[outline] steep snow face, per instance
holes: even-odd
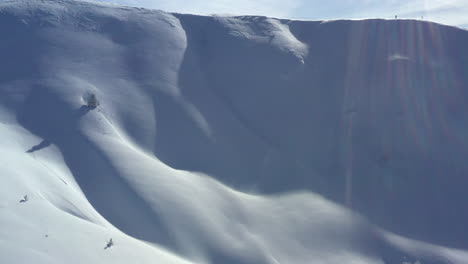
[[[13,1],[0,3],[0,125],[0,258],[1,262],[78,263],[383,263],[468,263],[466,230],[465,223],[468,219],[466,187],[468,168],[464,159],[467,154],[466,97],[468,53],[468,32],[428,22],[379,20],[318,22],[281,20],[263,17],[204,17],[71,1],[45,1]],[[93,94],[99,103],[97,107],[87,106]],[[106,247],[112,237],[114,245]]]
[[[467,140],[465,136],[466,88],[468,81],[466,70],[468,55],[464,46],[468,40],[467,32],[445,26],[417,21],[337,21],[325,23],[301,21],[279,21],[288,27],[292,35],[307,47],[307,53],[291,52],[257,40],[269,33],[264,31],[268,18],[233,18],[227,21],[239,20],[260,25],[255,28],[259,37],[253,39],[250,28],[244,35],[234,34],[225,19],[220,23],[208,21],[201,25],[192,22],[195,18],[180,16],[188,37],[188,49],[180,72],[182,81],[181,88],[202,111],[213,128],[219,111],[205,110],[210,102],[188,90],[199,80],[200,86],[207,87],[222,103],[237,122],[256,138],[255,143],[237,144],[236,148],[244,148],[233,159],[245,159],[243,168],[221,169],[190,163],[178,158],[177,144],[169,144],[175,154],[169,157],[166,151],[157,156],[173,167],[207,172],[232,185],[268,193],[275,193],[301,189],[312,190],[359,211],[386,228],[420,239],[460,247],[466,247],[464,220],[468,215],[465,207],[466,165]],[[199,79],[184,71],[185,66],[196,64],[203,70]],[[210,34],[202,34],[202,28],[209,28]],[[155,150],[163,152],[164,145]],[[294,54],[302,54],[301,60]],[[236,133],[231,138],[239,139]]]

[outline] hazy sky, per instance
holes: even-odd
[[[242,15],[246,14],[271,16],[283,18],[306,19],[320,20],[325,19],[356,18],[393,18],[396,14],[400,18],[408,18],[419,19],[424,15],[424,19],[457,26],[468,27],[468,0],[96,0],[103,2],[109,2],[126,5],[159,9],[167,11],[184,13],[205,14],[229,14]]]

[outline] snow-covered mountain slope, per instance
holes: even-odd
[[[0,263],[224,263],[229,264],[294,263],[468,263],[468,197],[465,192],[468,181],[468,86],[468,31],[428,22],[400,20],[330,21],[294,21],[260,17],[205,17],[65,0],[20,0],[0,2]],[[92,94],[100,104],[95,108],[86,106]],[[105,247],[111,237],[115,244]]]

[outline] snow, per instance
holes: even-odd
[[[316,263],[320,264],[349,263],[468,263],[466,228],[467,143],[466,95],[468,52],[468,32],[439,24],[413,20],[299,21],[249,16],[235,17],[182,15],[150,10],[67,0],[17,0],[0,2],[0,138],[0,263]],[[95,94],[99,104],[95,109],[87,106],[90,94]],[[105,248],[111,238],[115,245]],[[20,202],[26,194],[29,200]]]

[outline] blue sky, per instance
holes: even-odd
[[[126,5],[159,9],[167,11],[184,13],[205,14],[263,15],[283,18],[306,19],[320,20],[325,19],[356,18],[393,18],[396,14],[400,18],[408,18],[419,19],[424,15],[424,19],[457,26],[468,28],[468,0],[97,0],[103,2],[109,2]]]

